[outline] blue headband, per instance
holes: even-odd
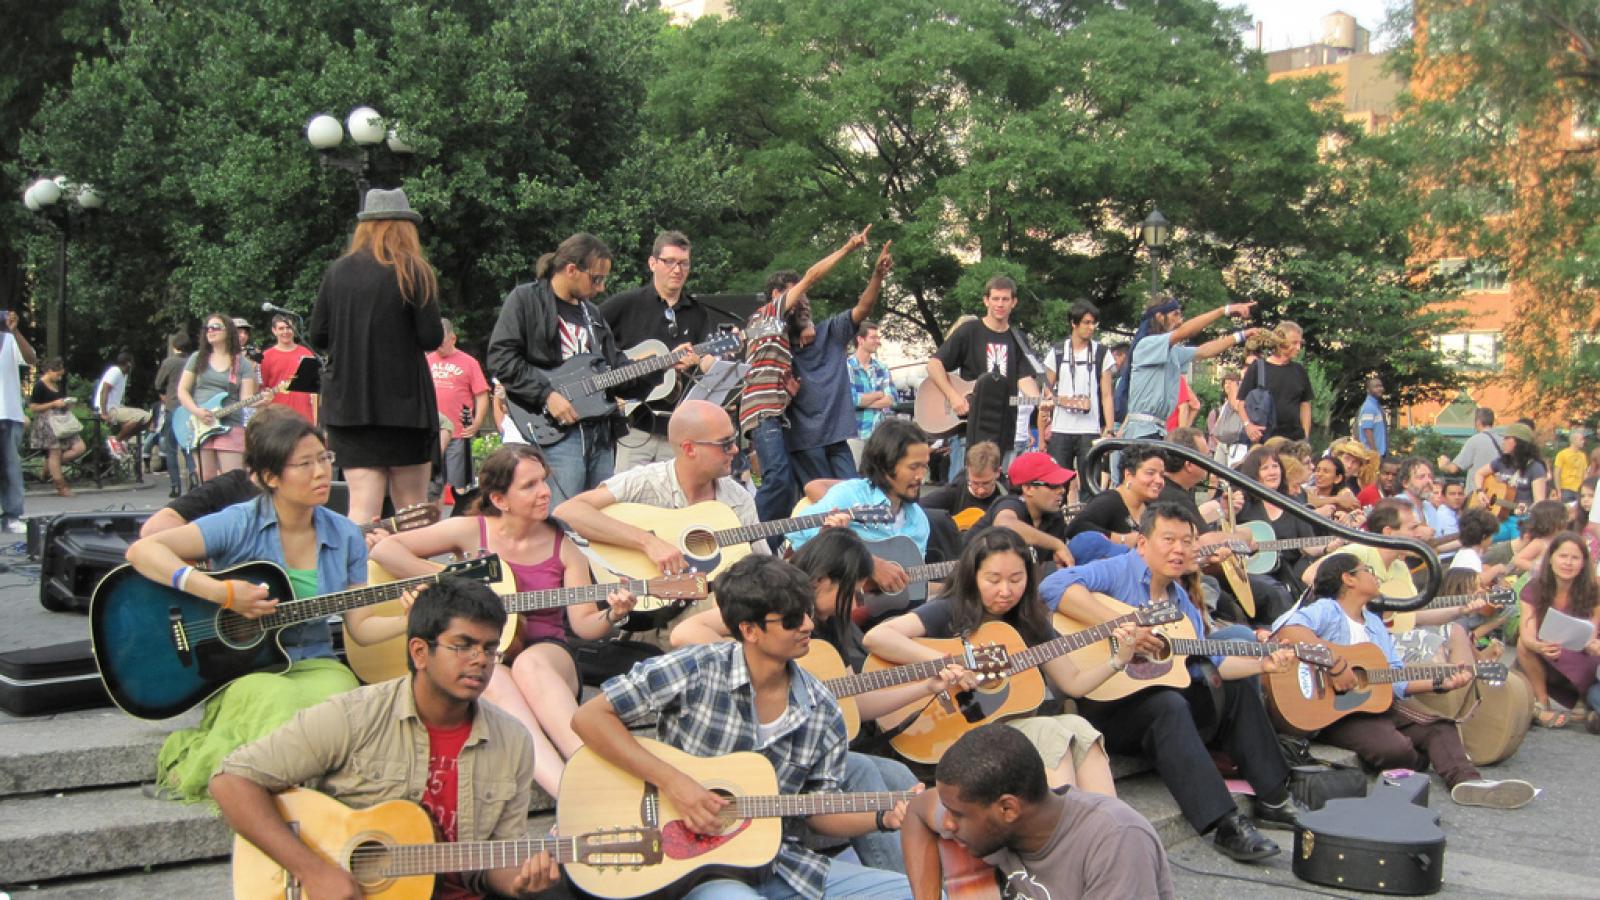
[[[1143,314],[1142,319],[1149,320],[1158,315],[1177,311],[1182,307],[1177,299],[1170,299],[1165,302],[1157,306],[1146,309]]]

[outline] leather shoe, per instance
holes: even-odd
[[[1292,795],[1288,795],[1280,806],[1272,806],[1258,798],[1254,804],[1254,817],[1257,823],[1265,827],[1277,826],[1293,830],[1299,828],[1299,818],[1310,811]]]
[[[1237,861],[1244,862],[1258,861],[1278,854],[1280,850],[1277,844],[1260,833],[1251,822],[1236,810],[1226,815],[1217,825],[1214,843],[1219,852]]]

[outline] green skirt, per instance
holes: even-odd
[[[207,702],[200,726],[175,732],[166,738],[158,758],[158,784],[189,804],[209,799],[208,783],[229,753],[274,731],[297,712],[360,685],[350,670],[334,659],[320,658],[298,661],[286,673],[257,673],[241,677]]]

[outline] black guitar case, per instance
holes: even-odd
[[[0,708],[13,715],[26,716],[51,714],[73,710],[108,706],[112,703],[105,690],[91,653],[89,640],[83,640],[56,645],[0,653]]]
[[[1330,800],[1322,809],[1302,815],[1295,837],[1292,867],[1295,877],[1314,884],[1377,893],[1414,896],[1438,893],[1442,885],[1445,836],[1439,825],[1439,814],[1427,808],[1428,777],[1420,773],[1397,779],[1384,778],[1367,797]]]

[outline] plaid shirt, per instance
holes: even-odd
[[[643,662],[604,683],[602,691],[622,720],[630,725],[642,724],[656,714],[658,740],[694,756],[710,757],[745,751],[760,751],[775,767],[780,794],[837,792],[845,770],[847,735],[837,702],[818,680],[794,664],[789,664],[790,689],[787,707],[778,721],[774,738],[765,746],[758,746],[755,699],[741,644],[733,641],[687,647]],[[784,838],[776,860],[775,874],[806,900],[822,900],[830,860],[802,846],[803,822],[789,819],[784,824]]]
[[[898,402],[890,371],[874,356],[864,368],[853,353],[847,359],[847,367],[850,374],[852,402],[856,408],[858,436],[861,440],[866,440],[886,413],[886,409],[866,409],[860,407],[860,398],[867,393],[884,392],[892,402]]]

